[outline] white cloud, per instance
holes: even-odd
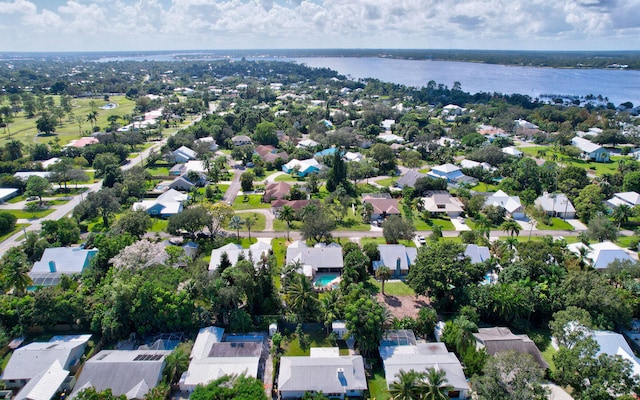
[[[36,12],[36,5],[29,1],[23,0],[18,0],[11,2],[0,2],[0,14],[8,14],[23,13],[30,14]]]

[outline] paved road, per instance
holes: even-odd
[[[235,169],[233,171],[234,175],[233,179],[230,184],[226,192],[225,193],[224,200],[228,202],[229,204],[233,204],[240,190],[241,186],[240,181],[240,177],[243,171]]]

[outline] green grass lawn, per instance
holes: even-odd
[[[257,238],[251,238],[251,240],[248,239],[250,238],[240,238],[240,244],[244,249],[248,249],[251,245],[257,242]],[[227,237],[224,242],[226,244],[232,243],[234,244],[238,244],[238,242],[234,233],[231,237]]]
[[[164,219],[156,218],[152,218],[152,226],[149,231],[152,232],[165,232],[168,224],[168,220]]]
[[[388,390],[385,376],[384,371],[382,365],[376,365],[372,371],[370,376],[368,377],[369,399],[382,400],[386,400],[390,399],[390,395]]]
[[[47,143],[56,137],[60,137],[60,145],[68,144],[72,139],[78,139],[82,136],[81,133],[92,129],[91,125],[85,118],[92,110],[90,102],[95,102],[97,108],[95,109],[98,113],[96,125],[104,129],[109,125],[107,118],[112,115],[122,116],[126,114],[134,114],[133,110],[135,106],[135,102],[127,99],[123,96],[112,96],[109,102],[117,103],[118,107],[108,110],[99,109],[107,103],[101,98],[75,98],[71,101],[73,108],[72,112],[76,117],[80,117],[82,121],[79,127],[76,122],[72,122],[65,116],[62,121],[62,125],[56,127],[55,136],[37,137],[36,121],[39,117],[39,114],[32,118],[27,118],[24,112],[18,113],[9,125],[9,130],[12,136],[4,135],[0,138],[0,146],[4,146],[5,142],[16,139],[26,144],[34,143]],[[55,106],[59,106],[60,96],[53,95]]]
[[[498,190],[498,186],[496,185],[480,182],[475,186],[470,189],[477,192],[494,192]]]
[[[255,232],[264,230],[266,226],[266,218],[264,215],[257,213],[250,213],[247,212],[243,213],[237,213],[235,214],[244,220],[249,217],[256,218],[256,223],[252,226],[251,231]],[[241,232],[247,232],[246,225],[243,224],[243,228],[240,229]]]
[[[539,151],[546,151],[546,155],[545,159],[551,160],[554,154],[557,158],[557,162],[561,163],[567,166],[571,165],[580,167],[585,169],[589,172],[595,173],[596,175],[600,176],[606,173],[611,174],[615,173],[617,170],[617,161],[624,158],[623,156],[611,156],[611,161],[604,163],[590,162],[567,157],[554,149],[552,146],[535,146],[531,147],[521,147],[517,148],[529,156],[541,158],[538,154]]]
[[[389,187],[393,185],[398,179],[398,177],[389,177],[391,178],[386,178],[374,181],[378,184],[382,186]]]
[[[450,219],[440,218],[431,218],[427,221],[423,220],[421,217],[416,214],[414,214],[413,222],[416,229],[420,231],[423,230],[432,230],[435,225],[440,226],[443,231],[454,231],[455,229]]]
[[[283,174],[276,177],[275,177],[274,181],[277,182],[302,182],[305,180],[301,178],[295,178],[288,174]]]
[[[385,294],[393,296],[410,296],[415,295],[415,291],[405,283],[401,281],[395,281],[391,282],[387,281],[385,284]],[[381,282],[377,281],[372,276],[368,281],[377,288],[379,293],[381,290]]]
[[[363,245],[367,243],[386,244],[386,240],[382,237],[365,237],[360,240],[360,244]],[[411,240],[401,240],[400,239],[399,244],[405,245],[407,247],[416,247],[416,243]]]
[[[314,332],[306,333],[310,340],[310,347],[340,347],[340,355],[348,355],[348,349],[344,343],[344,341],[338,341],[336,345],[333,344],[326,333],[324,331],[320,332]],[[284,356],[310,356],[310,349],[302,349],[297,335],[290,335],[283,343]]]
[[[536,225],[536,229],[541,230],[562,230],[573,231],[574,229],[572,225],[565,221],[559,218],[553,217],[551,219],[551,225],[546,225],[539,222]]]
[[[557,351],[550,343],[543,352],[542,350],[542,355],[544,359],[549,365],[549,368],[553,373],[556,369],[555,365],[553,361],[553,356]]]
[[[252,209],[263,208],[270,208],[270,204],[266,203],[262,203],[262,195],[256,194],[250,195],[241,195],[237,196],[232,206],[235,211],[239,211]]]
[[[28,212],[24,210],[18,210],[13,209],[2,210],[13,215],[19,219],[34,219],[41,218],[50,214],[56,210],[53,208],[49,208],[47,209],[41,210],[36,213]]]
[[[261,176],[256,176],[255,180],[257,181],[261,181],[266,179],[270,176],[274,174],[283,171],[274,170],[268,171],[270,170],[263,169],[263,175]],[[252,168],[247,169],[253,172],[254,169]]]
[[[628,248],[629,244],[633,241],[637,241],[636,242],[640,241],[640,236],[620,236],[616,241],[617,244],[623,247]]]
[[[281,266],[285,264],[286,250],[287,245],[286,244],[286,238],[282,237],[278,237],[280,238],[275,238],[271,241],[273,252],[277,260],[277,264]]]
[[[169,176],[169,171],[170,167],[160,166],[155,166],[151,168],[147,168],[147,171],[153,176]]]
[[[339,231],[369,231],[371,228],[370,224],[366,224],[362,222],[362,216],[354,214],[352,209],[349,207],[346,217],[337,223],[336,230]]]
[[[281,232],[285,232],[286,234],[287,226],[286,222],[281,220],[275,219],[273,223],[273,227],[274,231]],[[302,222],[298,221],[292,221],[291,225],[290,232],[292,232],[299,229]]]
[[[24,227],[29,226],[29,224],[16,224],[15,228],[11,231],[0,236],[0,242],[4,241],[5,240],[9,237],[13,235],[19,231]]]

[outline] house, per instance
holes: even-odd
[[[611,356],[615,356],[617,355],[630,362],[632,366],[633,374],[640,377],[640,360],[634,353],[623,335],[609,331],[593,331],[591,336],[595,341],[599,347],[596,357],[602,354],[606,354]]]
[[[39,373],[28,381],[28,383],[15,395],[14,400],[49,400],[53,398],[57,392],[67,389],[71,386],[72,380],[68,378],[70,371],[63,369],[59,361],[55,360],[49,367],[44,369]],[[2,397],[11,400],[11,395],[7,397]],[[13,392],[9,390],[9,394]]]
[[[575,137],[571,139],[572,144],[580,150],[583,159],[588,160],[599,162],[608,162],[610,157],[610,152],[601,146],[581,137]]]
[[[17,196],[19,191],[18,189],[14,188],[0,188],[0,204],[1,204],[10,199]]]
[[[319,143],[311,139],[303,139],[305,140],[301,140],[296,146],[296,148],[301,148],[312,149],[318,146],[320,144]]]
[[[193,150],[185,146],[182,146],[170,153],[169,159],[175,162],[180,163],[184,163],[190,160],[195,160],[197,157],[197,153]]]
[[[79,139],[75,140],[72,140],[66,145],[63,147],[70,147],[83,148],[89,145],[96,144],[100,143],[98,139],[94,137],[89,136],[87,137],[83,137]]]
[[[289,174],[295,171],[297,176],[304,177],[311,173],[316,173],[321,170],[322,166],[319,162],[312,158],[305,160],[300,160],[294,159],[290,161],[282,166],[282,171]]]
[[[638,257],[637,253],[623,248],[610,241],[604,241],[606,242],[596,243],[587,246],[580,242],[571,244],[567,246],[569,250],[580,257],[584,254],[584,259],[594,268],[598,270],[605,270],[610,264],[616,260],[623,261],[629,261],[634,263],[638,261]]]
[[[56,286],[61,280],[63,275],[81,274],[84,269],[88,267],[91,260],[98,252],[98,249],[85,249],[78,247],[57,247],[55,248],[49,248],[45,249],[39,261],[35,262],[29,274],[34,286]]]
[[[199,143],[203,143],[207,145],[208,145],[210,151],[217,151],[219,147],[214,138],[212,137],[205,137],[198,139],[194,142]]]
[[[341,340],[346,339],[349,337],[348,332],[345,321],[337,320],[336,321],[332,321],[331,327],[332,331],[336,336],[337,338]]]
[[[300,272],[309,277],[314,277],[317,273],[332,272],[341,273],[344,266],[342,250],[342,247],[336,244],[327,245],[321,244],[317,244],[313,247],[308,247],[304,241],[295,241],[288,246],[286,252],[286,264],[291,264],[298,263],[300,266]]]
[[[251,145],[252,141],[250,137],[245,135],[236,135],[231,139],[234,146]]]
[[[18,389],[23,388],[18,398],[37,398],[29,396],[31,392],[39,392],[39,389],[54,393],[59,390],[70,389],[72,384],[67,377],[70,372],[75,373],[77,369],[91,335],[68,335],[64,336],[54,336],[47,342],[33,342],[14,351],[0,378],[7,388]],[[40,399],[45,397],[36,397]]]
[[[169,189],[155,199],[151,200],[144,200],[140,202],[137,202],[132,205],[132,210],[143,210],[152,216],[167,217],[180,213],[183,208],[183,203],[188,199],[188,195],[181,193],[174,189]]]
[[[387,132],[391,132],[393,125],[395,125],[396,121],[392,119],[385,119],[380,123],[380,127],[381,127]]]
[[[162,350],[102,350],[92,357],[85,363],[79,376],[73,392],[70,396],[72,400],[81,390],[92,388],[99,392],[110,389],[114,396],[125,395],[127,399],[143,399],[148,392],[160,383],[165,363],[165,358],[172,351]]]
[[[410,187],[415,189],[415,184],[418,179],[427,177],[427,175],[412,169],[410,169],[396,181],[394,185],[399,188]]]
[[[273,200],[283,199],[290,194],[291,186],[288,182],[273,182],[266,185],[263,197],[263,202],[269,203]]]
[[[565,194],[559,193],[550,194],[545,192],[542,196],[538,197],[534,202],[535,206],[540,207],[548,216],[557,217],[565,219],[573,219],[576,215],[576,210]]]
[[[483,263],[490,258],[489,248],[485,246],[479,246],[475,244],[467,244],[464,254],[465,256],[470,258],[472,264],[479,264]]]
[[[447,384],[452,387],[447,396],[452,399],[466,399],[470,397],[470,389],[461,364],[454,353],[448,351],[444,343],[417,343],[412,331],[401,330],[385,332],[384,336],[380,343],[379,351],[383,364],[387,386],[389,387],[398,379],[397,375],[402,371],[414,370],[418,372],[424,372],[431,368],[444,371],[446,375]]]
[[[511,196],[507,195],[504,191],[500,190],[487,198],[483,206],[495,206],[500,207],[504,209],[508,215],[515,219],[524,219],[525,217],[524,209],[521,203],[519,196]]]
[[[282,151],[279,152],[274,146],[268,145],[258,145],[255,150],[256,152],[264,162],[274,162],[279,158],[283,160],[287,160],[289,156],[286,152]]]
[[[488,354],[492,356],[500,352],[513,351],[530,354],[535,360],[541,368],[546,369],[549,367],[547,363],[543,358],[540,351],[532,340],[526,335],[516,335],[511,332],[509,328],[503,327],[494,327],[490,328],[479,328],[477,333],[473,333],[476,340],[476,348],[479,350],[484,348]]]
[[[48,171],[25,171],[21,172],[16,172],[13,176],[26,182],[30,176],[38,176],[43,178],[48,179],[50,172]]]
[[[297,212],[301,210],[306,206],[311,203],[311,200],[288,200],[282,199],[280,200],[275,200],[271,202],[271,208],[272,212],[276,217],[279,212],[285,205],[291,207]]]
[[[217,270],[220,264],[223,253],[226,253],[229,260],[232,266],[236,264],[241,255],[246,259],[252,258],[254,265],[261,259],[263,255],[269,255],[270,251],[272,250],[271,245],[262,241],[258,241],[250,246],[248,250],[237,244],[230,243],[219,248],[211,250],[211,254],[210,261],[208,270],[211,272]]]
[[[522,157],[524,153],[516,148],[512,146],[508,147],[502,148],[502,153],[515,157],[520,158]]]
[[[178,163],[174,165],[169,169],[169,175],[172,176],[179,176],[186,172],[185,165],[184,163]]]
[[[326,157],[334,155],[338,150],[336,147],[331,147],[315,153],[314,156],[314,157],[318,157],[323,158],[321,157]]]
[[[476,178],[469,177],[463,174],[460,167],[449,163],[437,166],[434,166],[426,175],[435,178],[446,179],[448,183],[455,184],[465,183],[472,184],[476,182]]]
[[[614,193],[613,197],[606,201],[606,205],[612,208],[618,207],[623,204],[628,206],[633,207],[640,204],[640,194],[632,191],[633,192],[626,192]]]
[[[426,197],[422,198],[424,210],[427,211],[433,215],[444,214],[448,215],[451,218],[455,218],[461,215],[464,211],[464,205],[458,198],[453,196],[446,191],[429,191]]]
[[[264,337],[259,335],[251,337],[246,336],[236,337],[229,335],[225,336],[223,328],[210,326],[200,329],[192,348],[188,370],[184,372],[179,381],[180,390],[191,392],[199,385],[204,385],[225,375],[239,375],[243,374],[249,377],[257,378],[262,360]]]
[[[378,220],[385,219],[391,215],[401,215],[401,212],[399,208],[398,200],[391,198],[380,198],[368,195],[363,195],[362,203],[366,203],[371,204],[373,210],[371,217],[372,220]]]
[[[394,279],[398,279],[407,275],[417,256],[417,248],[413,247],[408,247],[398,244],[380,244],[378,248],[380,256],[380,260],[373,260],[372,264],[375,272],[380,266],[384,265],[392,271],[392,275]]]
[[[171,189],[173,189],[179,191],[183,191],[187,192],[191,190],[192,188],[196,186],[196,185],[186,178],[186,176],[178,176],[167,186]]]
[[[344,159],[348,162],[361,162],[364,158],[364,156],[359,152],[355,152],[347,151],[344,155]]]
[[[490,163],[482,162],[482,163],[471,160],[466,159],[462,159],[460,163],[461,168],[466,169],[481,168],[486,171],[493,171],[496,169],[489,164]]]
[[[367,379],[365,374],[363,357],[359,355],[339,356],[339,348],[310,348],[310,357],[302,356],[281,356],[278,380],[278,393],[280,399],[300,399],[308,392],[313,394],[320,392],[335,399],[344,399],[354,397],[361,397],[367,388]]]
[[[377,139],[384,142],[389,143],[396,143],[394,144],[402,143],[405,141],[403,137],[390,133],[384,133],[386,134],[381,134],[377,136]]]

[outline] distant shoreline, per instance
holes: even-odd
[[[69,59],[83,61],[94,61],[106,58],[121,58],[126,59],[159,56],[174,56],[165,61],[190,61],[226,58],[285,58],[344,57],[365,58],[370,57],[409,60],[453,61],[511,66],[571,69],[597,69],[640,70],[640,51],[544,51],[488,50],[420,49],[245,49],[247,50],[164,50],[130,51],[78,52],[0,52],[0,58],[2,62],[41,59]]]

